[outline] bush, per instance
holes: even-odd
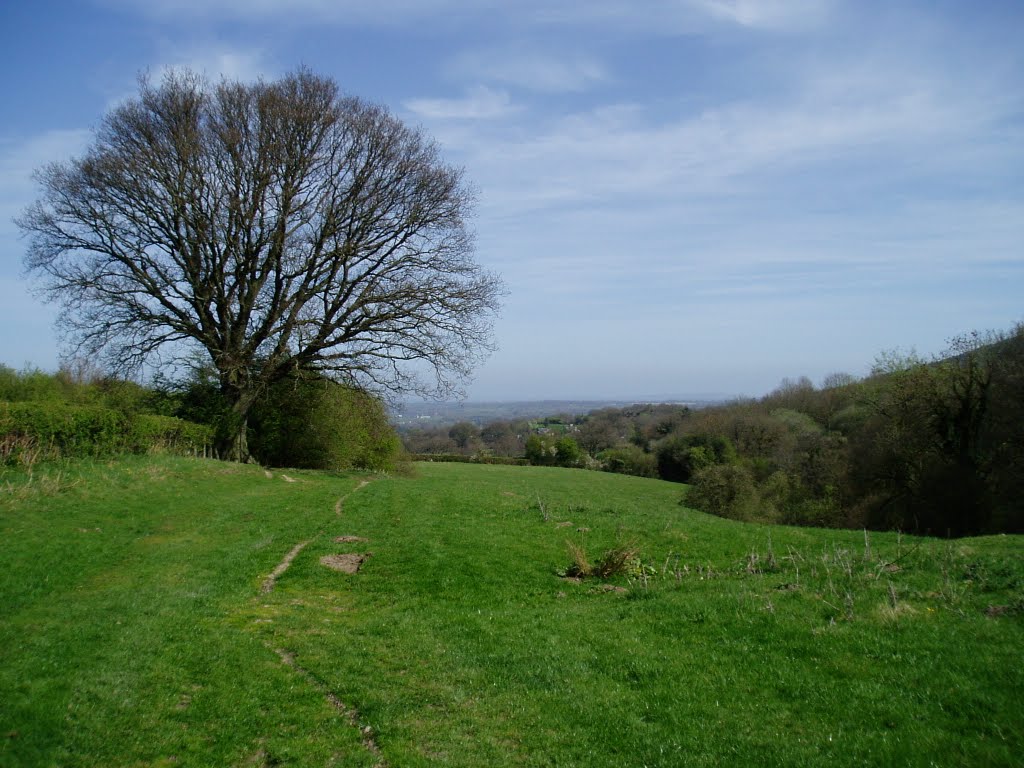
[[[141,414],[133,416],[106,407],[73,405],[59,401],[0,403],[0,460],[8,464],[23,460],[27,452],[42,460],[60,457],[104,456],[127,452],[147,452],[153,450],[165,450],[178,453],[196,453],[203,450],[211,438],[209,428],[173,418]]]
[[[584,466],[590,460],[573,437],[565,436],[556,438],[552,435],[543,435],[533,434],[528,437],[525,446],[525,455],[530,464],[540,466],[551,466],[574,467]]]
[[[601,467],[604,471],[653,478],[658,477],[656,457],[652,454],[645,452],[637,446],[630,444],[608,449],[599,454],[597,458],[601,463]]]
[[[125,415],[113,410],[97,406],[74,406],[58,401],[4,403],[0,408],[0,433],[10,436],[31,438],[48,452],[55,455],[72,456],[106,455],[124,451],[128,420]]]
[[[757,513],[759,502],[759,495],[752,475],[748,468],[741,464],[721,464],[708,467],[698,472],[693,479],[693,484],[684,499],[686,506],[725,518],[740,520],[751,520]]]
[[[252,429],[250,444],[253,453],[263,464],[332,470],[352,468],[379,470],[392,470],[400,455],[400,442],[389,422],[384,406],[379,400],[363,390],[337,383],[306,372],[279,382],[254,409],[250,422]]]
[[[205,453],[206,448],[212,443],[213,431],[209,426],[197,424],[173,417],[148,414],[139,414],[132,419],[128,439],[128,447],[130,451],[142,453],[157,451],[165,451],[178,454],[194,454]]]

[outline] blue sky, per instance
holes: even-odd
[[[0,6],[0,350],[0,363],[56,368],[60,348],[53,307],[37,302],[22,274],[24,244],[11,220],[35,197],[32,169],[81,152],[101,114],[135,90],[137,73],[185,65],[215,78],[273,78],[302,64],[428,131],[478,189],[478,262],[502,275],[510,291],[494,331],[499,347],[467,388],[471,399],[622,398],[707,394],[764,395],[784,377],[808,376],[817,383],[830,372],[866,373],[877,353],[895,348],[937,353],[951,336],[974,329],[1007,329],[1024,319],[1024,5],[1010,1],[734,0],[292,0],[100,0],[12,2]]]

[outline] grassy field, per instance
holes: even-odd
[[[108,463],[81,463],[0,479],[0,766],[362,766],[1019,765],[1024,745],[1024,539],[1005,536],[947,542],[879,534],[742,525],[680,508],[681,486],[646,479],[562,469],[422,463],[411,477],[336,475],[167,458],[137,458]],[[640,552],[624,574],[607,580],[559,578],[572,564],[571,547],[595,560],[615,546]],[[321,557],[369,554],[355,575],[324,567]]]

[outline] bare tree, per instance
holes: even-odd
[[[341,94],[335,81],[301,70],[275,81],[251,84],[223,81],[215,86],[188,70],[169,74],[158,86],[141,77],[139,95],[108,112],[83,158],[46,166],[36,174],[43,194],[17,221],[29,238],[26,267],[42,279],[44,295],[62,305],[62,321],[78,354],[102,354],[116,371],[182,360],[199,350],[214,369],[233,418],[221,451],[232,458],[246,458],[245,423],[251,406],[269,384],[296,369],[308,369],[379,391],[442,394],[455,389],[490,346],[492,320],[502,289],[500,279],[477,266],[468,221],[474,199],[461,171],[442,162],[435,144],[379,107]]]

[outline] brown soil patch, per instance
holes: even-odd
[[[563,521],[558,523],[557,523],[555,527],[558,528],[570,527],[573,525],[572,521]]]
[[[613,593],[625,593],[629,591],[625,588],[617,585],[607,584],[601,584],[592,591],[598,592]]]
[[[370,556],[369,552],[363,554],[337,554],[324,556],[320,559],[320,563],[327,567],[340,572],[348,574],[357,574],[363,564]]]
[[[333,538],[333,541],[337,543],[359,543],[366,542],[369,540],[363,537],[351,535],[344,535]]]

